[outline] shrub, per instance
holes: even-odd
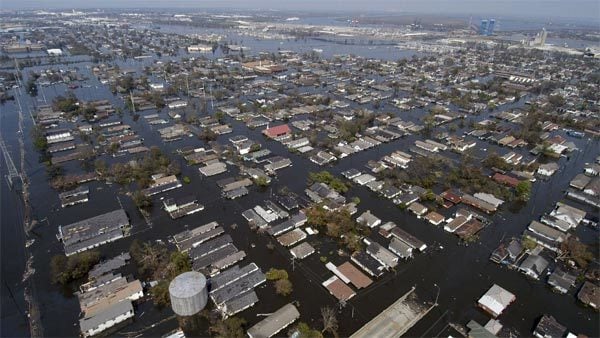
[[[269,280],[277,280],[288,279],[288,275],[287,271],[283,269],[279,269],[271,268],[266,274],[266,279]]]
[[[293,286],[291,282],[287,279],[280,279],[275,282],[276,293],[280,295],[285,296],[290,295],[293,290]]]

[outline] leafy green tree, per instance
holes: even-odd
[[[286,270],[285,269],[281,269],[271,268],[265,275],[267,280],[271,280],[271,281],[275,280],[288,279],[288,274]]]
[[[297,338],[323,338],[323,337],[322,333],[315,329],[313,329],[307,324],[303,322],[299,322],[295,330],[298,334]]]
[[[262,176],[258,176],[254,181],[257,186],[261,187],[265,187],[269,185],[269,183],[266,177]]]
[[[309,182],[315,182],[324,183],[330,186],[330,187],[338,192],[343,193],[347,192],[349,188],[348,185],[338,178],[334,176],[328,171],[321,171],[316,173],[311,171],[309,174]]]
[[[526,180],[519,183],[518,183],[515,189],[518,200],[522,201],[526,201],[529,199],[531,191],[531,182]]]
[[[154,303],[158,308],[162,308],[166,307],[170,305],[169,284],[170,282],[163,280],[156,285],[150,289],[150,294],[152,298]]]
[[[188,254],[177,251],[171,253],[169,263],[167,267],[169,274],[170,279],[174,279],[177,276],[181,274],[192,270],[192,266],[190,258]]]
[[[55,284],[58,283],[63,285],[86,276],[93,266],[100,261],[100,253],[97,251],[87,251],[67,257],[63,255],[56,255],[52,257],[50,265],[50,281]]]
[[[65,97],[61,96],[56,97],[53,101],[53,108],[55,111],[59,111],[67,113],[71,113],[75,112],[79,110],[79,106],[77,98],[72,92],[68,92],[70,93]]]
[[[32,129],[31,134],[33,141],[33,143],[37,150],[42,151],[46,151],[48,147],[48,145],[46,137],[45,138],[43,127],[39,125],[37,125]]]
[[[215,114],[215,118],[220,122],[218,123],[222,123],[224,122],[225,114],[225,113],[221,111],[217,111]]]
[[[522,246],[527,250],[534,250],[537,245],[537,243],[533,240],[528,237],[524,236],[521,241]]]

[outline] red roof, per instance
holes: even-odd
[[[355,267],[349,262],[345,262],[345,263],[337,267],[338,271],[348,278],[355,287],[359,289],[368,287],[372,282],[372,280]]]
[[[448,191],[445,191],[441,194],[442,198],[443,198],[453,203],[457,204],[461,202],[461,199],[459,195],[450,190],[446,190]]]
[[[494,180],[500,183],[508,185],[512,187],[516,187],[520,182],[519,180],[513,177],[505,175],[499,173],[495,173],[493,177]]]
[[[276,137],[285,135],[291,133],[291,130],[287,124],[277,126],[273,127],[263,130],[263,133],[269,137]]]
[[[355,292],[341,280],[335,276],[322,283],[325,288],[335,297],[339,300],[345,301],[355,296]]]

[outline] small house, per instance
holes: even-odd
[[[530,255],[519,265],[519,270],[528,276],[535,279],[539,279],[540,275],[545,271],[548,265],[548,261],[542,257],[537,255]]]
[[[516,300],[516,296],[510,292],[495,284],[478,300],[478,305],[485,311],[487,312],[495,318],[502,314],[509,305]]]

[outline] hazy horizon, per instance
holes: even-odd
[[[180,0],[167,1],[161,0],[90,0],[83,2],[75,0],[58,0],[54,1],[42,0],[3,0],[0,6],[4,10],[35,9],[67,9],[76,8],[80,9],[111,8],[172,8],[223,9],[238,9],[242,10],[255,9],[288,11],[331,12],[347,13],[349,12],[403,14],[458,15],[486,15],[524,17],[551,19],[567,18],[576,19],[594,20],[600,24],[600,0],[573,0],[569,1],[559,0],[500,0],[492,2],[481,0],[372,0],[368,1],[350,0],[306,0],[302,1],[266,0],[246,1],[242,0],[204,1]]]

